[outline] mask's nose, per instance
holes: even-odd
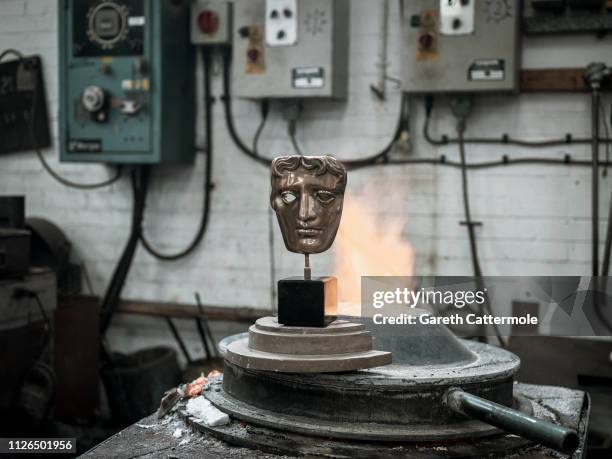
[[[304,221],[304,222],[312,220],[316,218],[315,205],[314,198],[307,193],[303,193],[300,195],[299,212],[298,217],[300,221]]]

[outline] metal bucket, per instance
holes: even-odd
[[[111,357],[113,362],[102,369],[102,375],[108,400],[113,418],[117,423],[125,425],[130,424],[149,415],[157,409],[164,392],[180,383],[181,379],[176,353],[173,348],[159,346],[142,350],[129,354],[113,353]]]

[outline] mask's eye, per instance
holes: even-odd
[[[334,193],[326,191],[316,191],[315,196],[320,202],[324,204],[328,204],[332,202],[335,198],[336,196]]]
[[[289,191],[285,191],[281,193],[281,198],[285,204],[292,204],[297,198],[297,197],[293,192]]]

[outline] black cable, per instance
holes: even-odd
[[[609,276],[610,261],[612,248],[612,193],[610,197],[609,207],[604,250],[602,266],[602,276]],[[610,138],[610,128],[612,128],[612,106],[610,112],[610,126],[608,126],[608,121],[605,115],[605,110],[603,110],[603,117],[604,129],[607,138]],[[609,148],[606,143],[606,164],[609,159]],[[602,110],[604,108],[600,101]]]
[[[402,108],[397,127],[392,139],[386,147],[377,154],[364,159],[342,161],[348,168],[355,169],[377,165],[391,165],[426,164],[453,167],[458,168],[462,167],[459,162],[449,161],[444,158],[407,158],[399,160],[388,159],[387,156],[404,128],[405,122],[404,118],[407,111],[407,97],[404,93],[402,97]],[[224,93],[223,98],[226,122],[231,138],[240,150],[249,157],[263,165],[270,166],[271,160],[261,156],[247,147],[238,135],[234,124],[231,106],[230,72],[231,50],[225,50],[224,55],[224,64],[223,79]],[[541,157],[523,158],[511,158],[505,155],[498,161],[489,161],[478,163],[466,163],[465,168],[474,169],[523,164],[559,165],[576,166],[591,166],[591,161],[573,160],[568,154],[562,159]],[[607,162],[600,165],[602,166],[611,165]]]
[[[502,144],[538,148],[577,144],[590,144],[593,140],[589,138],[576,138],[568,133],[564,138],[541,140],[529,140],[517,139],[504,134],[499,138],[483,138],[481,137],[467,138],[462,139],[464,144]],[[459,138],[450,138],[446,135],[443,135],[439,138],[435,138],[429,133],[429,128],[433,106],[433,96],[427,95],[425,98],[425,118],[423,126],[423,135],[427,142],[433,145],[439,146],[459,143]],[[603,143],[612,143],[610,139],[602,138],[598,140]]]
[[[28,133],[30,137],[33,148],[41,164],[50,176],[63,185],[69,187],[84,190],[88,190],[100,188],[108,186],[114,183],[120,179],[122,175],[122,167],[118,165],[115,175],[104,181],[96,183],[86,184],[74,182],[66,179],[60,175],[49,165],[37,144],[37,140],[34,131],[34,121],[36,110],[36,104],[38,100],[38,85],[35,85],[32,95],[32,101],[29,118],[30,122],[28,128]],[[6,56],[11,54],[17,57],[18,61],[22,61],[24,57],[20,52],[14,49],[7,49],[0,54],[0,62]]]
[[[270,167],[271,160],[260,156],[246,146],[238,134],[235,125],[232,111],[231,88],[231,48],[227,48],[222,51],[223,57],[223,98],[225,117],[226,123],[230,136],[237,147],[246,155],[260,164]]]
[[[74,182],[66,179],[58,174],[48,163],[40,150],[36,147],[35,151],[43,167],[49,174],[52,177],[58,182],[67,187],[84,190],[89,190],[101,188],[111,185],[116,182],[122,177],[123,169],[121,165],[117,166],[115,175],[101,182],[88,184]]]
[[[223,59],[224,63],[223,67],[223,98],[226,124],[231,138],[236,145],[245,155],[259,163],[269,167],[271,163],[271,159],[259,156],[256,151],[250,150],[238,134],[234,122],[232,110],[231,85],[231,49],[226,49],[223,53]],[[400,114],[397,128],[390,143],[378,153],[365,158],[344,160],[340,160],[347,168],[354,169],[371,165],[378,164],[381,160],[385,159],[399,137],[405,125],[405,116],[407,112],[407,96],[403,93],[401,100]]]
[[[606,141],[604,142],[605,150],[605,154],[606,162],[609,162],[610,158],[610,129],[606,117],[606,111],[604,105],[600,101],[601,116],[603,123]],[[607,176],[607,168],[605,168],[602,174],[604,177]],[[612,112],[611,117],[612,119]]]
[[[355,169],[377,165],[391,165],[426,164],[462,168],[461,162],[448,161],[445,157],[437,158],[408,158],[396,160],[389,159],[388,155],[403,130],[406,123],[406,114],[408,110],[407,95],[403,94],[402,99],[402,107],[397,127],[392,139],[387,146],[377,154],[362,159],[348,160],[341,161],[350,169]],[[227,49],[224,53],[224,61],[223,80],[224,92],[223,99],[225,111],[225,119],[231,138],[239,149],[246,155],[262,165],[269,166],[272,160],[259,156],[257,152],[248,148],[237,133],[232,114],[231,101],[230,77],[231,51]],[[465,167],[469,169],[475,169],[524,164],[560,165],[575,166],[591,166],[591,161],[573,160],[568,154],[563,158],[532,157],[528,158],[511,158],[505,155],[498,161],[488,161],[477,163],[466,163]],[[610,166],[609,162],[601,163],[601,166]],[[428,131],[424,128],[424,136],[428,137]],[[450,143],[446,140],[439,143],[441,145]],[[435,139],[429,137],[428,141],[435,143]],[[429,122],[427,115],[425,123]],[[565,140],[562,144],[568,144]]]
[[[46,324],[46,329],[45,344],[41,352],[41,358],[49,348],[53,337],[52,328],[51,322],[45,310],[44,311],[44,306],[37,291],[29,291],[34,299],[41,314]]]
[[[297,101],[292,101],[284,105],[283,110],[285,119],[287,123],[287,134],[290,140],[293,150],[296,155],[304,156],[303,150],[301,148],[297,139],[297,124],[303,112],[303,105],[302,101],[296,100]]]
[[[592,276],[598,276],[599,272],[599,244],[600,240],[599,233],[599,202],[600,198],[599,185],[600,150],[599,139],[599,120],[601,99],[601,95],[598,86],[591,82],[591,122],[592,126],[591,155],[591,229],[592,255]]]
[[[42,355],[50,343],[52,326],[50,319],[48,315],[45,310],[39,295],[37,291],[24,288],[19,288],[13,292],[13,298],[26,297],[30,299],[34,299],[37,306],[45,324],[45,346],[41,352]]]
[[[386,163],[391,160],[387,157],[400,137],[403,131],[406,127],[408,123],[409,110],[408,95],[402,92],[400,103],[400,111],[395,131],[391,140],[381,151],[371,156],[362,159],[344,160],[341,162],[349,169],[356,169]]]
[[[255,154],[259,156],[259,148],[258,148],[261,135],[265,127],[268,118],[269,112],[269,101],[265,98],[261,103],[261,120],[259,125],[254,136],[253,141],[252,149]]]
[[[160,252],[155,248],[151,244],[146,238],[143,231],[140,235],[140,241],[147,252],[156,258],[163,261],[173,261],[182,258],[191,253],[202,241],[207,229],[209,219],[212,190],[214,186],[212,182],[213,148],[212,106],[213,102],[211,87],[211,76],[212,58],[211,51],[204,47],[202,50],[202,56],[204,71],[205,130],[206,154],[205,174],[204,181],[203,205],[201,217],[196,235],[186,248],[177,253],[171,254],[165,254]]]
[[[48,331],[50,334],[51,330],[51,323],[49,318],[45,310],[39,295],[36,291],[29,291],[34,299],[41,314],[48,328]]]
[[[462,165],[461,170],[462,194],[464,208],[465,222],[464,222],[468,231],[470,245],[471,257],[473,268],[474,276],[478,277],[482,277],[482,271],[480,266],[475,237],[475,233],[474,228],[476,224],[471,217],[468,187],[468,183],[466,163],[465,146],[463,142],[462,143],[464,121],[460,120],[458,123],[458,131],[460,140],[459,145],[461,164]]]
[[[485,308],[492,315],[492,310],[488,293],[483,280],[483,275],[480,263],[476,238],[475,227],[479,224],[472,220],[469,197],[469,191],[466,161],[465,143],[463,142],[463,138],[465,131],[465,124],[467,115],[471,109],[471,101],[468,97],[458,102],[455,100],[453,108],[458,118],[457,125],[457,131],[459,142],[459,147],[461,170],[462,193],[465,221],[461,222],[467,227],[470,248],[470,252],[475,280],[477,289],[483,293],[485,299],[482,305],[483,308],[482,313]],[[501,346],[505,348],[507,345],[500,332],[497,326],[493,325],[494,332]],[[480,339],[485,340],[483,335]]]
[[[602,286],[603,295],[599,295],[600,288],[593,289],[593,304],[595,312],[597,316],[608,331],[612,333],[612,324],[604,313],[604,308],[608,307],[607,300],[607,295],[605,295],[608,279],[610,263],[610,255],[612,244],[612,197],[611,195],[609,206],[608,218],[604,251],[604,256],[602,264],[602,278],[595,277],[594,279],[598,287]],[[596,97],[597,105],[593,110],[593,116],[601,114],[602,116],[606,139],[610,140],[610,131],[606,117],[605,109],[601,101],[601,97]],[[594,158],[596,162],[594,166],[599,165],[599,142],[595,141],[598,137],[599,123],[598,119],[593,122],[594,132]],[[609,158],[609,145],[606,141],[606,163]],[[599,249],[597,242],[597,246],[593,248],[595,254]],[[611,116],[610,123],[612,126],[612,106],[611,109]]]
[[[296,137],[297,133],[297,120],[290,120],[287,124],[287,129],[288,135],[291,141],[292,146],[296,155],[304,156]]]
[[[109,325],[113,315],[120,301],[120,296],[131,266],[138,244],[142,231],[142,224],[149,181],[149,175],[150,171],[148,166],[142,166],[132,171],[133,208],[131,228],[128,240],[118,263],[114,271],[106,291],[102,302],[100,311],[101,315],[100,326],[102,339]]]
[[[591,167],[591,161],[583,160],[574,160],[568,155],[562,158],[547,158],[539,157],[511,158],[504,155],[501,160],[466,163],[465,166],[468,169],[483,169],[504,166],[508,166],[524,164],[534,164],[549,165]],[[396,165],[419,164],[427,164],[437,166],[446,166],[456,168],[462,168],[461,162],[447,160],[445,156],[435,158],[410,158],[398,160],[390,160],[378,165]],[[599,167],[612,166],[612,162],[600,162]]]
[[[9,49],[5,49],[1,54],[0,52],[0,62],[5,57],[12,54],[13,55],[19,60],[23,60],[24,57],[22,53],[17,50],[10,48]]]

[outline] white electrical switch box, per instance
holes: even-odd
[[[474,32],[475,0],[440,0],[440,33],[446,35],[461,35],[470,34]]]
[[[298,22],[297,0],[266,0],[266,43],[270,46],[291,46],[296,44],[298,39]]]
[[[346,98],[348,82],[349,0],[235,0],[233,4],[233,40],[232,86],[235,97],[257,99]]]

